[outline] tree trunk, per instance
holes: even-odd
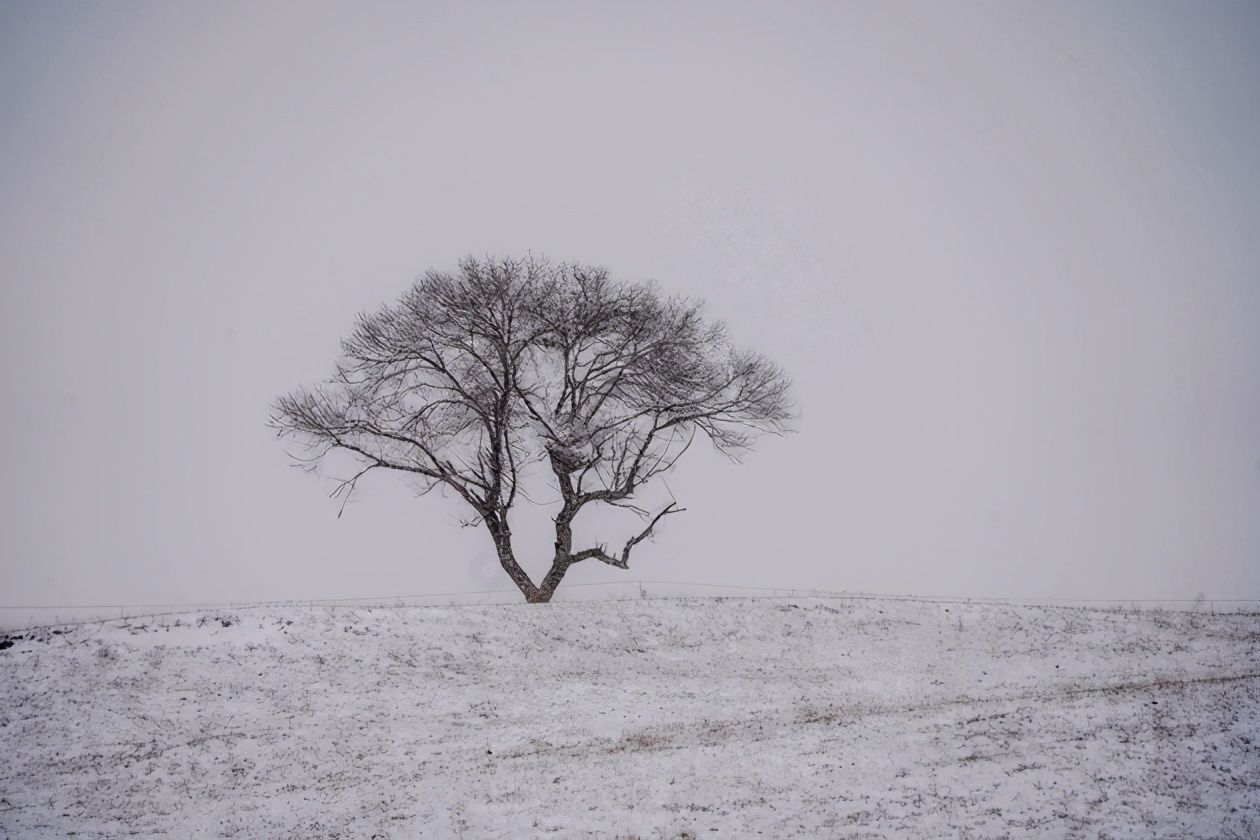
[[[535,597],[530,601],[536,603],[547,603],[551,599],[567,571],[571,560],[567,557],[556,556],[550,569],[538,589]]]
[[[501,566],[523,594],[527,602],[534,603],[545,602],[550,599],[550,592],[545,599],[540,599],[540,590],[532,582],[527,574],[515,559],[511,543],[511,532],[506,522],[495,522],[488,518],[484,520],[490,531],[496,547],[496,552]]]
[[[567,503],[556,517],[556,531],[555,552],[552,565],[539,587],[535,602],[546,603],[550,601],[572,562],[572,529],[571,524],[576,512]]]

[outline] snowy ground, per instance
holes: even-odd
[[[1260,616],[842,600],[695,599],[413,609],[263,609],[138,619],[23,635],[0,653],[0,837],[542,837],[1117,838],[1260,837]]]

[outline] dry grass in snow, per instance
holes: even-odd
[[[697,599],[394,610],[266,609],[170,616],[15,634],[0,661],[0,837],[644,837],[1260,838],[1260,616],[959,605],[886,601]]]

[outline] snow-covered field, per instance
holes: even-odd
[[[265,609],[185,614],[27,633],[0,652],[0,837],[529,837],[1128,838],[1260,837],[1260,615],[1119,611],[863,600],[693,599],[406,609]]]

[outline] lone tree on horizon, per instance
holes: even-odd
[[[682,511],[674,501],[652,514],[630,501],[645,484],[671,468],[700,434],[731,458],[750,448],[760,432],[783,433],[792,415],[789,378],[764,356],[732,347],[720,322],[705,322],[700,301],[662,296],[653,286],[615,280],[602,268],[529,259],[466,259],[455,273],[429,271],[396,302],[358,318],[333,377],[323,385],[279,397],[271,422],[281,436],[295,435],[311,448],[310,465],[337,449],[353,455],[360,469],[333,492],[347,497],[364,474],[377,469],[401,472],[417,481],[422,494],[438,487],[450,488],[471,506],[492,537],[500,564],[530,603],[548,602],[572,565],[591,559],[627,569],[632,551],[665,516]],[[546,462],[563,503],[555,520],[554,554],[549,571],[537,585],[516,560],[508,514],[522,494],[523,468],[531,462]],[[603,545],[574,549],[573,521],[583,509],[595,504],[624,507],[639,513],[647,525],[614,554]]]

